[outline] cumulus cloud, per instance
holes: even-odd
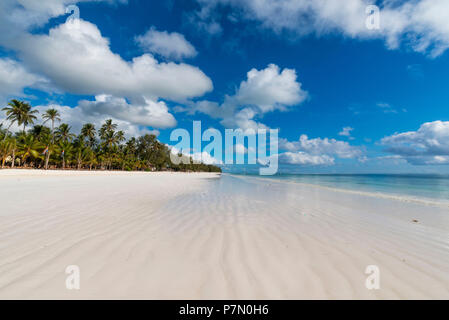
[[[247,74],[247,80],[241,83],[237,93],[236,97],[240,104],[257,106],[263,114],[278,109],[282,110],[287,106],[295,105],[300,103],[306,99],[307,93],[301,89],[301,83],[297,82],[296,70],[285,68],[282,72],[276,64],[271,64],[263,70],[252,69]]]
[[[247,79],[242,82],[234,95],[230,96],[225,96],[224,101],[221,105],[215,102],[209,101],[200,101],[191,105],[190,108],[177,111],[187,111],[191,113],[199,112],[206,114],[215,119],[220,119],[222,125],[228,128],[254,129],[255,130],[265,128],[266,130],[267,126],[257,121],[267,113],[275,111],[286,111],[290,107],[302,103],[308,96],[307,92],[302,89],[302,84],[297,81],[297,75],[295,70],[286,68],[282,71],[277,65],[271,64],[266,68],[261,70],[253,69],[247,73]]]
[[[196,57],[197,52],[193,45],[185,39],[184,35],[176,32],[170,33],[163,31],[158,31],[153,27],[143,35],[136,37],[136,41],[142,49],[148,52],[158,54],[166,58],[179,60],[186,58]]]
[[[91,112],[82,107],[77,107],[73,108],[68,106],[64,106],[53,104],[40,106],[35,107],[42,115],[45,111],[51,108],[58,110],[61,115],[62,122],[67,123],[72,127],[72,132],[78,134],[85,123],[93,123],[98,130],[106,119],[112,119],[114,123],[118,124],[118,130],[123,130],[128,138],[135,136],[140,136],[146,134],[160,135],[158,130],[150,130],[145,127],[138,125],[123,119],[117,118],[109,114],[100,114]]]
[[[222,119],[220,123],[227,128],[238,128],[244,130],[248,130],[269,129],[266,125],[255,120],[256,117],[260,117],[264,115],[253,108],[248,107],[235,112],[235,113],[230,116]],[[233,107],[234,111],[237,107]]]
[[[282,163],[307,166],[308,165],[314,166],[323,165],[332,165],[336,162],[334,158],[327,155],[313,155],[303,152],[295,152],[297,153],[290,152],[286,152],[281,154],[279,158]]]
[[[177,155],[181,154],[187,157],[191,157],[194,161],[198,161],[209,165],[221,165],[224,163],[220,160],[215,158],[216,157],[211,156],[211,154],[205,151],[201,152],[188,152],[187,150],[183,150],[183,152],[175,147],[167,144],[166,146],[168,147],[173,155]]]
[[[402,158],[412,164],[419,165],[426,165],[449,164],[449,121],[435,121],[422,124],[418,130],[409,132],[399,133],[386,137],[381,140],[381,144],[386,147],[386,151]]]
[[[363,0],[347,0],[343,1],[329,0],[279,0],[274,2],[270,0],[197,0],[202,7],[210,11],[221,6],[227,6],[240,13],[241,17],[260,24],[263,28],[267,28],[279,33],[286,31],[301,36],[313,33],[319,36],[331,33],[339,33],[347,37],[362,39],[383,39],[389,49],[397,49],[401,43],[406,43],[409,47],[418,52],[429,54],[434,57],[439,55],[449,47],[449,2],[445,0],[423,0],[405,1],[385,0],[381,1]],[[378,4],[380,8],[380,30],[369,30],[366,26],[367,15],[366,10],[367,6],[374,3]]]
[[[130,104],[124,99],[106,95],[100,95],[95,97],[95,101],[91,101],[83,100],[79,102],[79,107],[84,114],[92,116],[101,116],[105,115],[128,122],[135,125],[152,127],[154,128],[163,129],[175,127],[177,123],[172,114],[170,114],[167,105],[162,101],[156,102],[145,98],[143,104]]]
[[[145,54],[128,62],[110,50],[109,41],[102,36],[96,25],[80,20],[78,25],[69,22],[60,25],[50,30],[48,35],[25,35],[15,48],[24,62],[36,72],[46,75],[50,80],[68,92],[89,95],[106,94],[129,97],[144,95],[153,99],[162,98],[173,100],[182,100],[202,95],[212,89],[212,82],[202,71],[195,67],[186,64],[166,63],[160,63],[151,54]]]
[[[163,63],[158,61],[150,54],[145,54],[128,61],[111,51],[109,40],[103,37],[96,25],[82,20],[68,21],[52,28],[46,33],[35,33],[36,28],[42,27],[52,18],[65,14],[68,5],[91,1],[106,2],[112,4],[128,2],[123,0],[47,0],[43,1],[25,0],[1,0],[0,5],[0,46],[15,53],[20,62],[9,59],[0,59],[0,100],[15,96],[23,96],[23,88],[36,88],[50,92],[65,92],[73,94],[92,95],[96,96],[96,101],[81,101],[78,107],[64,111],[77,126],[77,118],[83,116],[94,122],[93,115],[101,119],[108,117],[130,124],[136,133],[141,126],[150,126],[154,128],[168,128],[176,125],[176,120],[169,112],[167,105],[161,99],[180,101],[200,96],[212,89],[212,81],[198,68],[184,63]]]
[[[17,43],[23,35],[33,28],[43,26],[52,18],[65,14],[68,5],[70,5],[85,2],[103,2],[113,4],[127,3],[127,0],[44,0],[40,1],[32,0],[2,0],[0,3],[0,45],[8,46]]]
[[[93,101],[87,100],[81,100],[77,107],[62,106],[57,104],[41,105],[34,108],[42,115],[47,109],[54,108],[60,112],[62,121],[71,125],[74,132],[79,134],[82,125],[89,122],[95,124],[98,129],[106,119],[111,119],[118,124],[120,130],[125,131],[128,137],[146,134],[159,134],[158,129],[164,129],[174,127],[177,123],[172,114],[170,114],[167,105],[162,101],[153,101],[147,98],[143,99],[142,103],[130,103],[124,99],[115,97],[108,95],[97,95]],[[0,122],[4,121],[4,114],[0,114]],[[12,131],[16,131],[21,128],[16,127],[12,127]],[[149,131],[148,127],[155,128]],[[35,122],[39,123],[40,119]]]
[[[322,139],[322,138],[309,139],[307,135],[301,135],[299,140],[291,142],[285,139],[280,139],[280,148],[291,152],[302,151],[312,154],[324,154],[335,155],[341,158],[349,159],[358,157],[362,155],[362,151],[360,148],[352,146],[348,142],[339,140],[326,138]]]
[[[307,135],[301,135],[298,141],[294,141],[292,142],[285,139],[280,139],[279,141],[281,150],[286,150],[287,152],[280,154],[279,159],[283,163],[303,165],[334,165],[336,157],[343,159],[363,158],[363,150],[358,147],[352,146],[348,142],[335,140],[336,139],[321,138],[309,139]]]
[[[212,156],[207,152],[203,151],[202,153],[197,152],[190,155],[191,156],[193,160],[202,162],[202,163],[210,165],[221,165],[222,163],[222,161],[217,159]]]
[[[235,144],[237,145],[233,146],[234,153],[243,154],[247,154],[248,150],[243,144]]]
[[[15,53],[19,60],[0,59],[0,100],[12,96],[23,96],[24,88],[36,88],[50,92],[61,92],[96,96],[95,101],[80,101],[78,106],[74,108],[56,105],[52,106],[61,111],[64,119],[72,125],[75,130],[79,130],[82,123],[89,121],[98,125],[107,118],[111,118],[131,135],[153,132],[143,127],[150,127],[163,129],[175,126],[177,122],[162,99],[184,102],[188,99],[201,96],[213,88],[212,81],[198,68],[184,63],[160,62],[150,54],[145,54],[128,61],[111,51],[109,40],[103,36],[96,25],[83,20],[69,21],[52,28],[46,33],[35,33],[36,28],[42,27],[52,18],[65,14],[68,5],[91,1],[106,2],[113,4],[128,2],[124,0],[47,0],[43,1],[25,0],[1,0],[0,5],[0,46]],[[172,51],[184,56],[197,52],[190,47],[180,47],[183,38],[177,34],[167,34],[171,42],[176,42],[176,47]],[[164,55],[162,42],[158,42],[159,53]],[[51,106],[39,106],[38,109],[44,111]]]
[[[159,135],[159,131],[156,129],[151,130],[147,128],[132,123],[128,121],[116,118],[106,114],[92,114],[88,112],[86,113],[82,108],[78,107],[73,108],[68,106],[63,106],[55,104],[36,106],[35,109],[38,110],[40,115],[49,109],[55,109],[59,111],[61,115],[62,122],[67,123],[72,127],[71,131],[76,134],[78,134],[85,123],[93,123],[98,130],[106,119],[112,119],[118,126],[118,130],[123,130],[127,138],[141,136],[141,135],[150,134]],[[17,132],[23,129],[16,124],[9,129],[13,132]],[[5,126],[9,125],[5,121],[4,114],[0,114],[0,122]],[[36,124],[42,123],[37,119]]]
[[[22,65],[18,62],[14,60],[7,58],[0,59],[0,103],[4,103],[9,97],[24,96],[23,89],[27,87],[42,88],[48,85],[48,81],[44,78],[38,75],[31,73]]]

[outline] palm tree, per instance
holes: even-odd
[[[32,110],[32,106],[30,104],[23,102],[20,103],[20,107],[19,122],[18,120],[19,125],[23,125],[23,132],[25,133],[26,126],[30,124],[34,124],[34,120],[38,118],[34,115],[38,113],[38,110]]]
[[[13,168],[15,167],[15,163],[17,147],[17,142],[16,138],[11,138],[11,141],[12,155],[11,154],[12,159],[11,168]]]
[[[118,125],[112,122],[112,119],[107,119],[100,129],[100,137],[102,141],[102,146],[106,155],[108,160],[107,163],[108,168],[110,168],[112,163],[113,154],[112,153],[112,149],[116,147],[120,142],[125,140],[123,131],[114,132]]]
[[[47,127],[43,125],[36,125],[28,132],[31,134],[37,139],[40,141],[45,135],[50,133],[50,129]]]
[[[1,108],[3,109],[1,110],[6,112],[6,118],[10,123],[7,129],[6,130],[5,135],[3,140],[6,140],[9,131],[11,127],[16,121],[18,124],[21,118],[21,101],[14,99],[9,102],[7,107]]]
[[[52,127],[51,125],[52,134],[54,130],[54,125],[56,121],[61,121],[60,114],[56,109],[48,109],[42,116],[42,117],[44,120],[44,124],[48,122],[49,121],[51,121]]]
[[[80,135],[75,141],[73,144],[75,156],[77,164],[77,169],[80,170],[83,162],[83,155],[85,148],[86,150],[84,139]]]
[[[113,131],[106,131],[102,136],[103,144],[104,151],[107,156],[108,162],[107,160],[107,164],[108,168],[110,168],[112,160],[112,149],[116,146],[118,142],[116,133]]]
[[[84,124],[81,130],[81,136],[86,139],[87,138],[89,142],[89,146],[92,147],[93,147],[94,141],[95,143],[96,131],[95,126],[91,123],[86,123],[88,124]]]
[[[21,163],[24,165],[29,157],[38,158],[39,158],[39,150],[42,149],[42,145],[33,135],[29,134],[21,137],[23,137],[23,140],[19,142],[18,149],[18,154],[22,159]]]
[[[114,132],[117,128],[117,124],[113,124],[112,121],[112,119],[109,119],[105,121],[105,122],[102,126],[100,130],[100,137],[102,137],[103,136],[109,132]]]
[[[123,131],[118,131],[115,136],[116,136],[115,138],[118,144],[119,143],[120,143],[126,140],[125,136]]]
[[[49,121],[51,121],[51,132],[52,138],[49,144],[47,144],[47,148],[45,163],[45,168],[47,171],[48,167],[48,164],[51,153],[50,149],[52,149],[51,146],[53,146],[54,142],[54,125],[56,121],[61,121],[60,114],[56,109],[48,109],[42,116],[44,120],[44,124]]]
[[[56,129],[55,134],[56,138],[65,142],[68,142],[72,140],[75,136],[74,134],[69,131],[71,131],[71,127],[67,124],[63,123]]]
[[[66,163],[66,159],[68,159],[72,153],[73,149],[73,144],[67,140],[62,140],[59,142],[59,146],[58,146],[61,152],[62,164],[62,169],[65,169]]]
[[[83,162],[85,162],[88,166],[89,164],[89,170],[92,170],[92,166],[97,164],[97,159],[94,151],[89,147],[88,147],[84,149],[82,156]]]
[[[56,138],[59,140],[59,147],[61,150],[62,164],[62,168],[65,169],[66,160],[68,155],[71,153],[73,146],[71,143],[72,139],[76,136],[74,134],[70,132],[71,128],[68,124],[63,123],[56,129],[55,134]]]
[[[147,135],[126,140],[124,131],[117,131],[117,125],[110,119],[106,120],[99,131],[100,143],[96,142],[96,131],[93,124],[85,124],[78,138],[74,140],[75,135],[71,131],[71,127],[64,123],[55,128],[55,122],[61,121],[59,112],[54,109],[47,110],[43,116],[44,125],[35,125],[27,134],[26,127],[35,121],[37,112],[28,104],[17,100],[13,100],[2,110],[6,111],[6,119],[10,123],[7,131],[0,124],[0,164],[3,168],[7,160],[12,159],[11,169],[15,166],[16,153],[21,159],[20,165],[26,165],[32,158],[36,167],[41,167],[45,156],[45,169],[48,169],[50,158],[59,162],[55,155],[61,156],[63,170],[69,166],[74,166],[81,170],[85,166],[102,168],[128,170],[148,170],[153,169],[183,171],[191,170],[200,171],[221,172],[219,167],[191,163],[187,164],[175,165],[170,162],[170,150],[153,135]],[[16,123],[23,128],[23,132],[14,136],[8,134],[10,127]],[[51,121],[51,129],[44,124]]]
[[[48,167],[51,154],[52,154],[56,151],[56,147],[58,147],[52,142],[53,140],[53,136],[50,132],[43,134],[40,138],[41,143],[45,146],[46,146],[41,155],[45,155],[45,164],[44,166],[45,170],[48,170]]]

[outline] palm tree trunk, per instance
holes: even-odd
[[[25,153],[22,157],[22,162],[21,160],[22,167],[25,167],[26,161],[28,157],[27,157]]]
[[[14,168],[15,164],[15,149],[13,149],[12,161],[11,168]]]
[[[6,131],[5,134],[3,141],[5,141],[9,132],[10,129],[13,123],[14,122],[11,122]]]
[[[46,155],[45,164],[45,170],[48,170],[48,166],[50,155],[50,151],[48,150]]]
[[[65,158],[63,155],[62,159],[63,157],[62,164],[62,169],[65,170]]]
[[[51,139],[52,146],[54,143],[54,120],[52,120],[52,132],[51,130],[52,137],[52,141]]]

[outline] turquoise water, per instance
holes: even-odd
[[[280,175],[260,177],[260,178],[283,180],[293,182],[313,184],[330,187],[365,192],[372,192],[392,195],[444,200],[449,200],[449,175],[404,175],[400,174],[396,175],[388,174],[358,174],[354,175],[342,174],[317,174],[313,175],[309,174],[280,174]]]

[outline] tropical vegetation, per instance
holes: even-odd
[[[69,124],[61,123],[62,117],[57,109],[48,109],[41,115],[42,123],[38,125],[39,113],[30,104],[17,100],[12,100],[2,109],[6,115],[4,123],[0,124],[0,156],[1,168],[26,168],[49,169],[96,170],[156,171],[163,171],[222,172],[218,166],[194,163],[190,157],[178,166],[170,161],[170,149],[164,144],[158,141],[156,136],[148,134],[138,137],[126,138],[125,132],[118,130],[117,125],[110,119],[105,121],[99,129],[95,128],[94,124],[88,123],[84,124],[79,134],[75,134]],[[19,132],[12,133],[11,129],[14,124],[20,128]]]

